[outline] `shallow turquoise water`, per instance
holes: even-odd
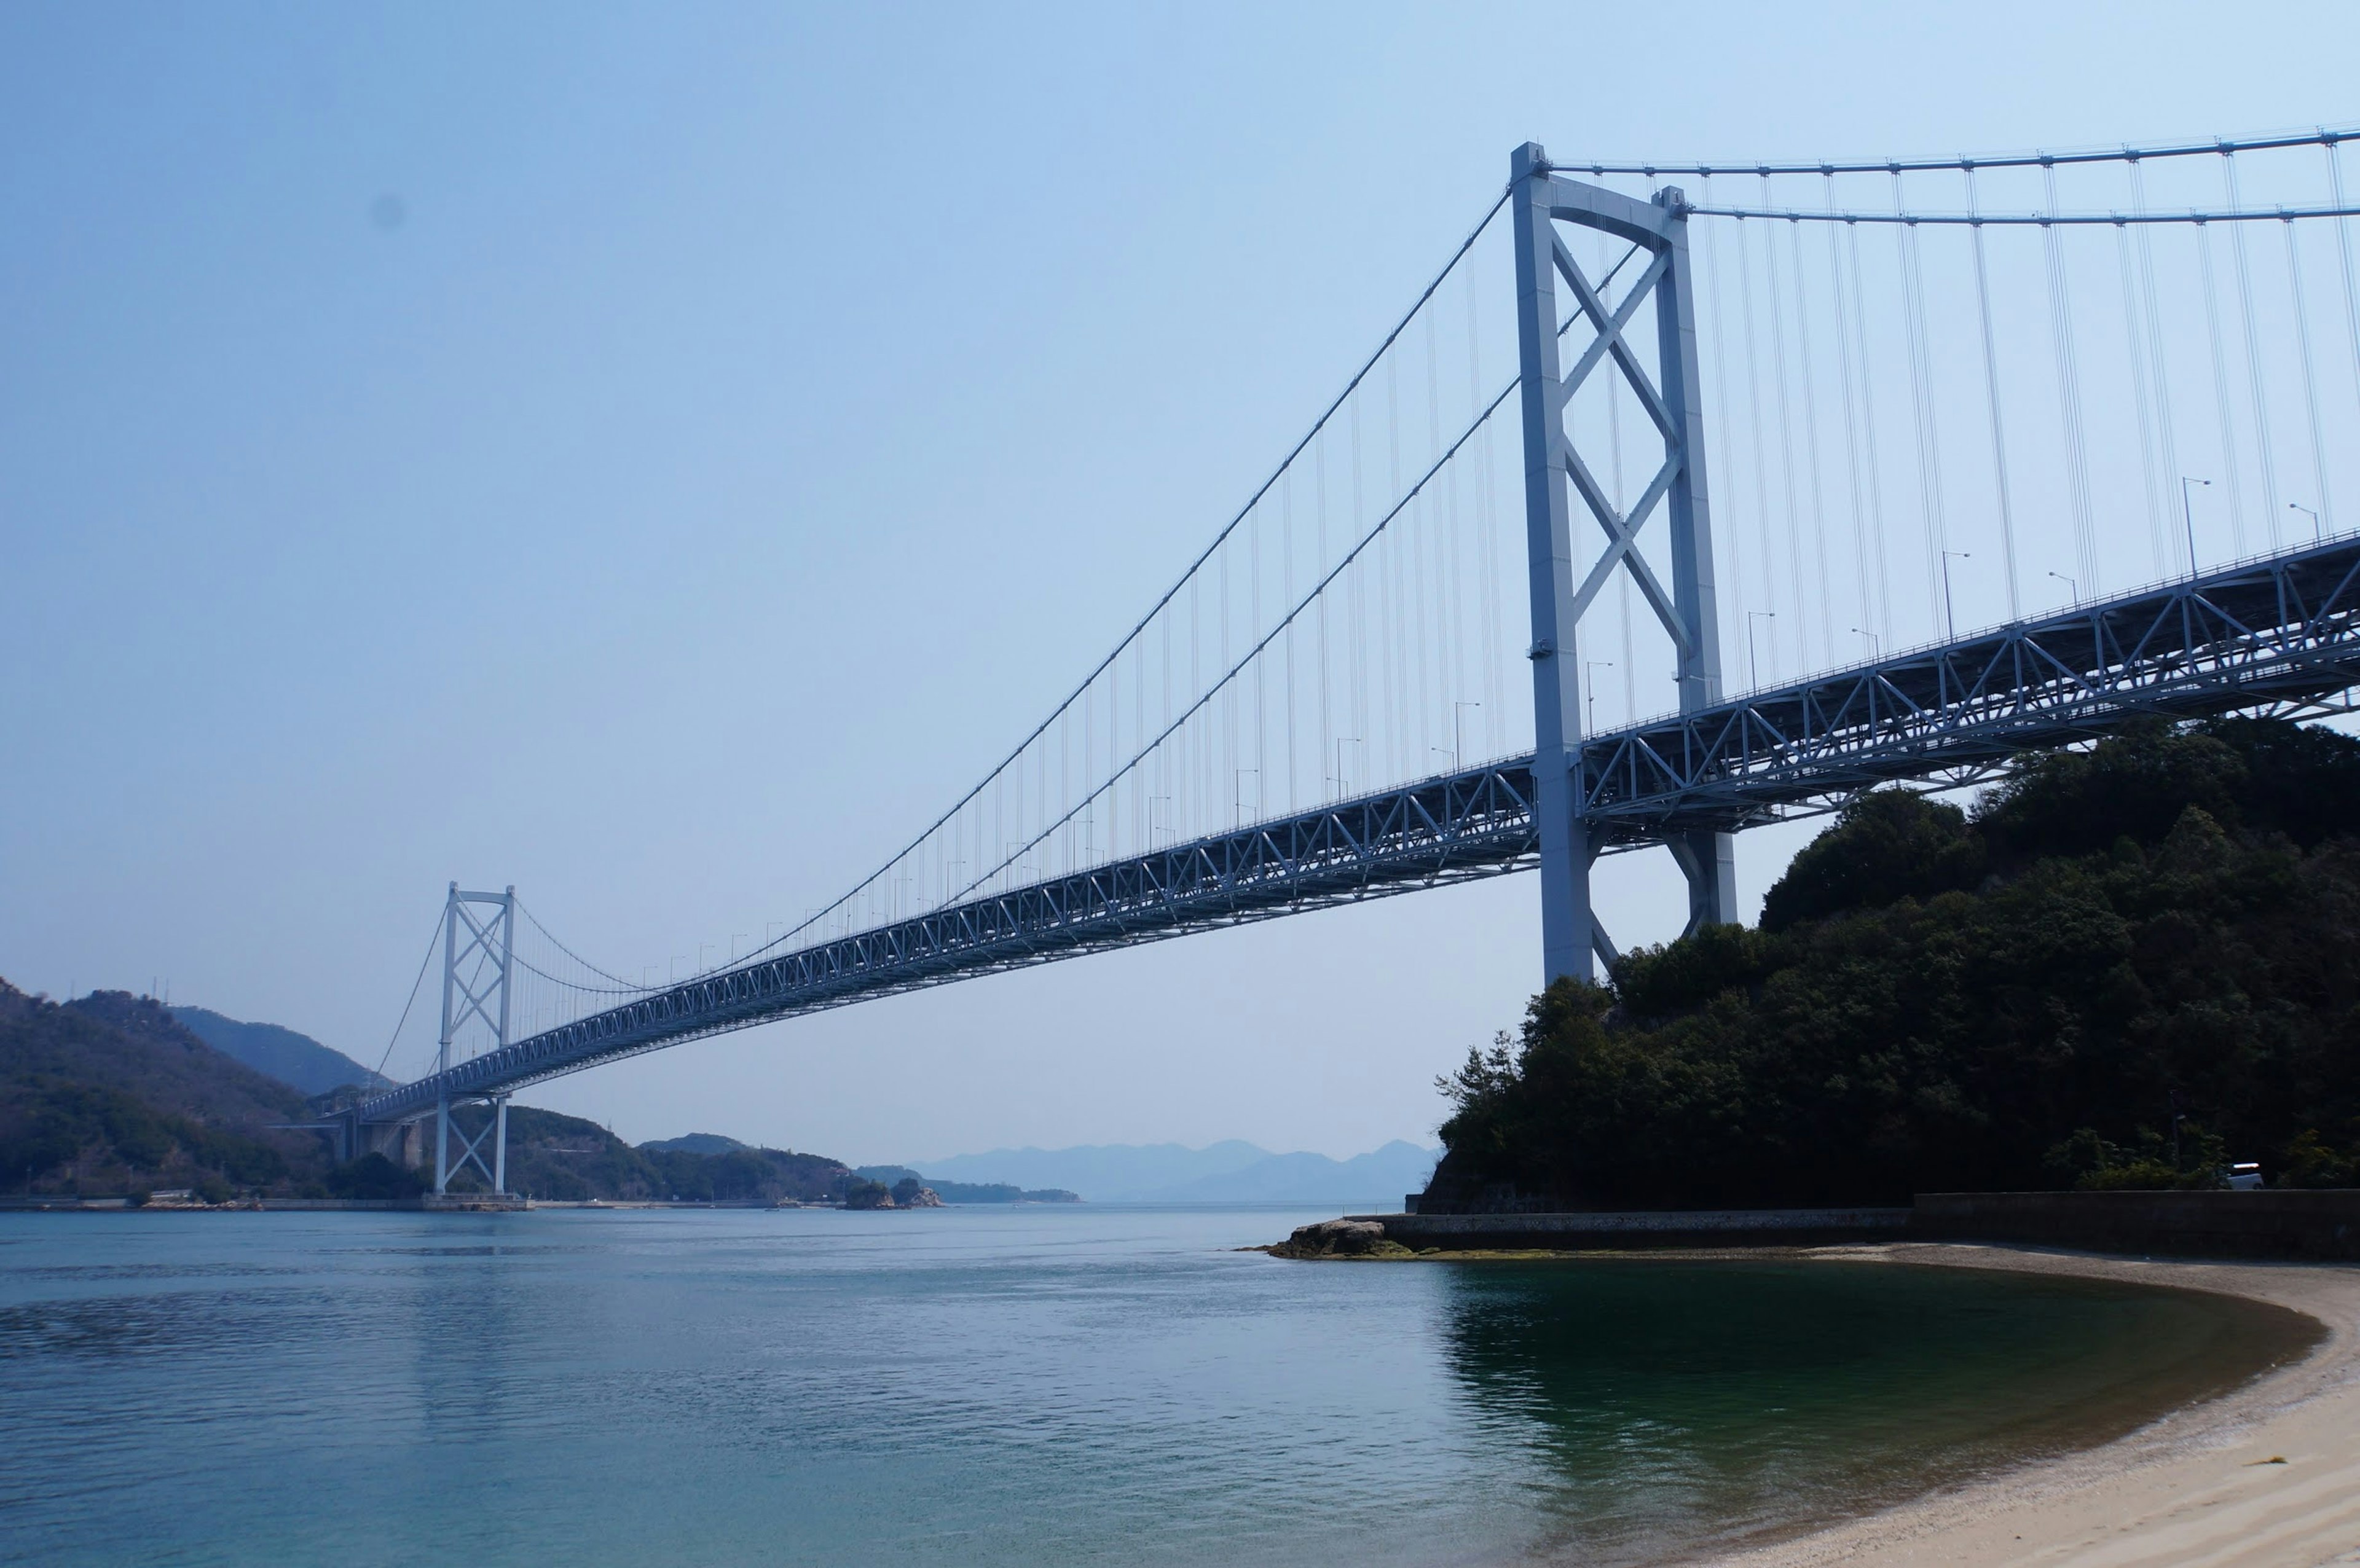
[[[2223,1299],[2084,1282],[1884,1266],[1646,1260],[1306,1265],[1231,1251],[1325,1214],[1089,1207],[913,1212],[552,1211],[495,1217],[356,1214],[0,1215],[0,1563],[1487,1563],[1554,1556],[1590,1563],[1655,1561],[1713,1540],[1852,1509],[2022,1454],[2113,1435],[2163,1405],[2239,1380],[2304,1343],[2300,1319]]]

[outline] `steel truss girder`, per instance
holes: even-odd
[[[1528,758],[1463,770],[976,899],[687,983],[481,1055],[362,1104],[358,1120],[396,1121],[432,1113],[442,1096],[484,1095],[680,1040],[986,973],[1516,869],[1536,853]]]
[[[2180,719],[2244,711],[2314,711],[2360,685],[2360,538],[2346,538],[1863,665],[1588,738],[1571,763],[1579,809],[1598,826],[1600,853],[1683,841],[1690,857],[1710,836],[1834,805],[1880,783],[1924,779],[1952,787],[1986,779],[2018,751],[2087,742],[2146,715]],[[1030,885],[680,985],[484,1054],[362,1104],[355,1123],[399,1122],[432,1113],[442,1099],[478,1098],[672,1043],[912,989],[1196,931],[1524,869],[1539,857],[1535,759],[1529,756],[1443,776]]]
[[[2016,753],[2089,741],[2140,715],[2177,718],[2321,702],[2360,684],[2360,542],[2347,539],[2213,572],[1942,645],[1899,654],[1699,711],[1627,727],[1585,744],[1575,767],[1577,810],[1613,842],[1655,842],[1673,831],[1740,831],[1807,796],[1830,796],[1876,784],[2002,762]]]

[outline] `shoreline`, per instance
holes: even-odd
[[[1824,1564],[2081,1564],[2092,1568],[2159,1568],[2165,1564],[2304,1565],[2360,1561],[2360,1269],[2338,1264],[2222,1262],[2121,1257],[1976,1243],[1928,1242],[1800,1248],[1796,1256],[1860,1264],[1896,1263],[2109,1279],[2235,1296],[2288,1308],[2321,1322],[2327,1333],[2310,1355],[2213,1399],[2178,1408],[2112,1442],[2052,1459],[2031,1462],[1766,1544],[1710,1552],[1694,1560],[1724,1568],[1819,1568]]]

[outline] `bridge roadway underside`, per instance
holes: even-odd
[[[1576,801],[1605,851],[1639,847],[1697,828],[1741,832],[1797,811],[1822,810],[1879,782],[1972,779],[2020,752],[2090,741],[2143,717],[2191,718],[2244,711],[2326,711],[2360,683],[2360,538],[2347,537],[1889,658],[1588,738],[1579,752]],[[694,979],[496,1050],[363,1103],[353,1115],[358,1124],[400,1123],[432,1112],[439,1100],[476,1098],[683,1040],[941,983],[1195,931],[1517,870],[1538,856],[1531,757],[1478,766],[988,896]]]

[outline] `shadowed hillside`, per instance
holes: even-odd
[[[1584,1207],[1906,1203],[1915,1192],[2212,1185],[2228,1160],[2257,1160],[2273,1185],[2350,1185],[2360,1160],[2360,741],[2272,720],[2229,720],[2180,730],[2156,726],[2081,751],[2030,759],[1970,813],[1895,789],[1863,796],[1797,858],[1766,899],[1761,930],[1727,926],[1625,956],[1605,988],[1562,981],[1531,1002],[1520,1039],[1477,1052],[1442,1086],[1455,1105],[1426,1207]]]
[[[309,1095],[322,1095],[346,1085],[369,1090],[388,1086],[390,1081],[339,1052],[309,1037],[275,1024],[239,1021],[202,1007],[182,1007],[170,1009],[172,1018],[214,1049]]]
[[[157,1001],[104,991],[65,1005],[27,996],[0,980],[0,1186],[21,1191],[107,1193],[189,1185],[225,1197],[231,1189],[325,1192],[326,1160],[316,1137],[271,1129],[271,1124],[302,1117],[303,1094],[213,1050],[177,1022]]]

